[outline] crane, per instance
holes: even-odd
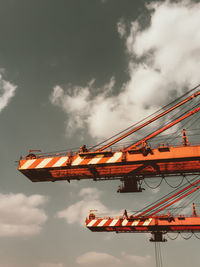
[[[198,90],[200,84],[180,97],[148,117],[136,124],[92,147],[88,149],[85,144],[77,152],[67,151],[60,153],[33,153],[32,149],[27,156],[21,156],[19,161],[18,170],[33,182],[37,182],[67,180],[67,181],[89,179],[96,181],[103,180],[122,180],[123,186],[117,191],[121,193],[134,192],[142,192],[141,182],[144,178],[176,176],[200,174],[200,145],[190,145],[185,128],[182,132],[182,141],[180,145],[170,145],[167,143],[160,143],[153,147],[149,144],[154,138],[176,125],[191,118],[200,111],[200,106],[196,105],[195,99],[197,99],[200,94]],[[144,133],[144,129],[152,132],[125,147],[123,146],[113,150],[114,145],[118,143],[125,138],[132,136],[133,133],[136,138]],[[176,112],[171,121],[165,124],[165,117]],[[155,130],[156,124],[160,119],[162,126]],[[183,111],[181,107],[186,107],[188,111]],[[192,107],[187,103],[194,103]]]
[[[200,217],[197,213],[196,208],[193,202],[193,210],[192,215],[186,216],[181,214],[175,215],[171,213],[169,207],[179,202],[188,197],[196,192],[200,189],[200,179],[196,178],[191,183],[183,185],[178,191],[177,189],[154,203],[146,207],[140,211],[133,214],[129,216],[125,209],[123,216],[118,216],[114,217],[110,216],[106,217],[99,217],[95,215],[94,211],[91,211],[88,218],[86,218],[86,227],[90,230],[94,232],[105,232],[128,233],[151,233],[152,235],[150,241],[155,242],[166,242],[167,240],[164,236],[168,233],[195,233],[200,232]],[[160,211],[165,211],[169,208],[168,212],[162,213]]]

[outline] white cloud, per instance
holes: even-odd
[[[16,86],[8,81],[7,81],[3,79],[1,73],[0,76],[0,112],[6,107],[13,96],[14,96],[16,88],[18,87]]]
[[[120,36],[122,39],[126,34],[126,25],[123,18],[121,18],[119,22],[117,24],[117,29]]]
[[[56,216],[59,218],[64,218],[68,224],[76,223],[80,223],[82,226],[84,223],[85,219],[88,215],[89,214],[89,210],[96,210],[102,214],[105,214],[110,215],[114,213],[116,214],[118,213],[114,211],[110,211],[100,200],[101,193],[98,189],[94,188],[83,188],[78,195],[84,199],[82,199],[74,204],[71,205],[65,209],[58,212]]]
[[[111,267],[109,266],[129,266],[134,264],[135,267],[150,267],[151,265],[151,258],[149,255],[141,256],[136,255],[132,254],[127,254],[126,252],[122,252],[118,257],[113,256],[107,253],[101,253],[93,251],[90,251],[78,257],[77,257],[76,261],[79,265],[84,266],[94,266],[98,267],[104,265]]]
[[[121,261],[117,258],[109,254],[105,253],[99,253],[92,251],[90,252],[88,252],[78,257],[76,261],[79,265],[84,266],[101,266],[105,264],[105,265],[110,266],[116,266],[121,265]]]
[[[47,219],[47,216],[43,210],[39,207],[45,203],[46,199],[44,196],[38,195],[26,196],[23,194],[0,194],[0,236],[21,236],[32,235],[36,234],[40,232],[43,225]]]
[[[136,266],[150,266],[150,262],[151,258],[150,255],[142,256],[135,255],[129,254],[128,254],[125,252],[123,252],[122,255],[123,261],[127,261],[135,264],[133,265]]]
[[[63,267],[65,266],[61,263],[43,263],[39,264],[39,267]]]
[[[129,58],[128,70],[130,78],[122,87],[118,94],[113,94],[114,91],[115,79],[111,78],[109,84],[95,89],[94,79],[86,87],[74,86],[64,89],[58,86],[54,88],[51,98],[52,103],[62,108],[67,115],[67,131],[72,132],[78,129],[87,129],[91,137],[98,139],[107,137],[123,129],[153,112],[172,100],[171,98],[181,95],[186,87],[189,89],[199,83],[200,55],[200,34],[199,29],[200,3],[195,3],[191,1],[181,1],[173,3],[168,1],[151,4],[147,6],[150,18],[150,25],[144,29],[140,24],[139,20],[132,23],[128,30],[122,18],[118,23],[118,33],[123,37],[127,36],[126,31],[130,33],[126,40],[126,45]]]

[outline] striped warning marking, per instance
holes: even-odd
[[[137,226],[140,221],[141,220],[135,220],[132,224],[132,226]]]
[[[104,225],[108,220],[109,219],[104,219],[96,226],[100,227]]]
[[[112,220],[112,221],[109,226],[115,226],[119,220],[120,219],[116,219]]]
[[[124,219],[122,223],[122,226],[126,226],[128,224],[128,220]]]
[[[99,156],[94,158],[87,163],[89,164],[97,164],[103,157],[103,155],[99,155]]]
[[[35,167],[36,169],[45,167],[52,159],[53,158],[47,158],[45,159],[41,162]]]
[[[145,226],[149,225],[152,220],[152,218],[150,218],[146,220],[145,221],[143,224]]]
[[[68,156],[64,156],[66,157],[62,157],[51,167],[59,167],[63,165],[68,159]]]
[[[30,167],[36,160],[37,159],[32,159],[28,160],[22,165],[20,169],[26,169]]]
[[[122,152],[116,152],[108,161],[107,159],[107,163],[113,163],[117,161],[122,155]]]
[[[72,163],[71,165],[74,166],[79,165],[84,159],[84,157],[82,157],[78,156]]]
[[[97,219],[95,219],[91,221],[90,222],[87,226],[90,227],[94,225],[97,221]]]

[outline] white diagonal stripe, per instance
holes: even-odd
[[[47,159],[43,159],[35,168],[37,169],[38,168],[42,168],[46,166],[52,159],[53,158],[45,158]]]
[[[135,220],[132,224],[132,226],[137,226],[139,222],[139,220]]]
[[[26,169],[32,165],[36,160],[37,159],[29,159],[31,160],[27,160],[20,168],[21,169]]]
[[[114,163],[115,162],[121,157],[122,153],[123,152],[118,152],[114,153],[114,155],[105,163]]]
[[[114,219],[110,224],[109,226],[115,226],[117,224],[118,220],[119,219]]]
[[[126,226],[128,222],[128,220],[124,219],[122,223],[122,226]]]
[[[72,163],[71,165],[74,166],[75,165],[79,165],[84,159],[84,157],[82,157],[78,156]]]
[[[99,227],[104,225],[108,220],[109,219],[103,219],[97,226]]]
[[[146,221],[142,224],[146,226],[149,225],[152,220],[152,218],[150,218],[146,220],[144,220]]]
[[[51,167],[58,167],[62,166],[64,162],[68,160],[68,156],[64,156],[66,157],[62,157]]]
[[[94,158],[87,163],[89,164],[97,164],[103,157],[103,155],[99,155],[99,156]]]
[[[91,221],[90,222],[88,225],[87,223],[87,227],[91,227],[92,226],[96,223],[97,219],[95,219]]]

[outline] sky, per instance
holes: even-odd
[[[32,183],[16,169],[21,155],[27,155],[30,149],[38,149],[44,152],[77,149],[83,144],[93,145],[125,128],[163,106],[199,83],[200,55],[200,34],[199,30],[200,12],[200,1],[185,0],[180,1],[110,0],[8,0],[4,1],[0,0],[0,130],[0,178],[0,267],[62,267],[109,266],[126,267],[131,265],[137,267],[155,267],[154,245],[148,241],[150,236],[145,234],[127,234],[93,233],[84,227],[84,220],[91,208],[103,213],[120,215],[123,209],[132,210],[139,209],[152,202],[161,194],[169,192],[170,187],[165,184],[161,185],[160,190],[146,190],[140,194],[116,194],[120,181],[93,182],[93,181],[42,183]],[[161,245],[163,258],[163,266],[199,267],[199,241],[193,238],[187,241],[179,238],[175,241],[169,241]]]

